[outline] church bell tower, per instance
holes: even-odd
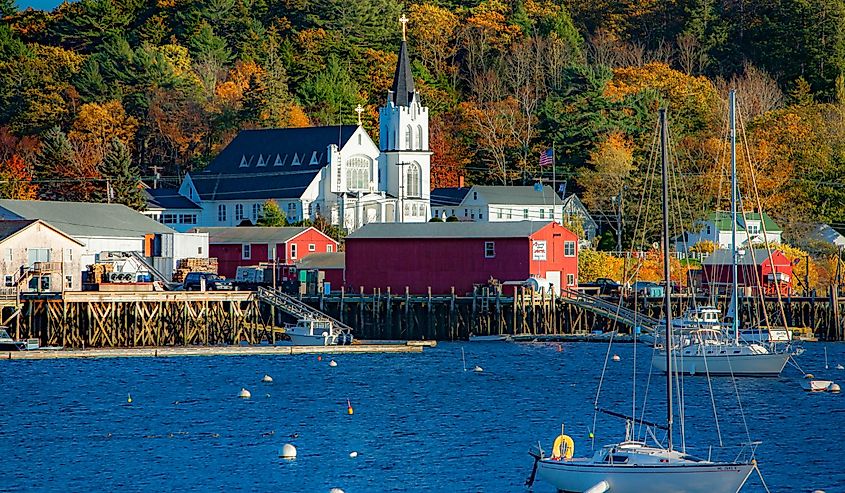
[[[380,171],[385,180],[382,189],[397,199],[395,222],[425,222],[430,216],[430,175],[429,122],[428,108],[422,105],[420,96],[415,87],[406,39],[406,25],[408,20],[403,14],[399,20],[402,25],[402,40],[392,86],[387,95],[387,101],[379,110],[380,130],[379,134],[380,160]]]

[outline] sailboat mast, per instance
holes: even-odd
[[[669,236],[669,192],[668,159],[668,134],[665,108],[659,109],[660,125],[661,149],[662,183],[663,255],[665,285],[664,289],[665,313],[666,375],[667,421],[668,451],[673,449],[673,413],[672,384],[673,380],[672,357],[672,348],[673,344],[672,329],[671,294]]]
[[[733,313],[732,322],[732,328],[734,336],[734,343],[738,345],[739,341],[738,284],[738,261],[737,238],[737,224],[738,214],[737,212],[738,192],[736,172],[736,132],[735,109],[735,100],[736,92],[732,89],[729,93],[729,108],[730,130],[731,148],[730,146],[731,158],[731,221],[732,225],[731,234],[732,280],[731,309]]]

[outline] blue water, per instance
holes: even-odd
[[[324,492],[338,486],[348,493],[399,491],[430,492],[522,492],[533,462],[526,450],[539,439],[547,450],[563,419],[576,442],[576,455],[589,453],[588,427],[593,421],[592,405],[606,346],[599,344],[565,344],[559,353],[554,346],[539,345],[446,343],[417,355],[337,355],[334,369],[314,356],[278,357],[204,357],[37,361],[0,361],[0,423],[0,491],[223,491]],[[780,379],[743,379],[737,381],[752,439],[764,441],[757,451],[764,477],[772,492],[845,492],[845,449],[845,394],[804,394],[798,370],[789,367]],[[685,379],[687,451],[707,457],[709,445],[719,444],[705,378]],[[621,412],[630,412],[633,345],[614,346],[623,362],[610,363],[600,405]],[[731,446],[747,440],[730,378],[713,379],[724,443]],[[845,371],[833,369],[836,363],[845,363],[845,345],[827,345],[832,369],[824,371],[822,344],[810,344],[798,363],[816,374],[845,382]],[[625,426],[615,418],[598,418],[597,442],[621,439]],[[662,377],[654,376],[646,418],[662,421]],[[644,396],[650,350],[639,345],[638,401]],[[276,457],[285,442],[296,444],[299,458],[289,463]],[[468,366],[481,365],[484,373],[462,372],[460,348],[465,347]],[[241,386],[253,392],[250,400],[236,398]],[[743,491],[765,491],[756,478]],[[537,482],[533,491],[551,493],[552,488]],[[273,376],[273,384],[259,382],[265,373]],[[346,398],[350,398],[355,414],[347,415]],[[735,448],[712,452],[732,457]]]

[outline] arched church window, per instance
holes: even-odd
[[[421,194],[421,171],[419,163],[414,162],[408,167],[408,171],[406,177],[406,195],[412,197],[419,197]]]
[[[370,182],[370,176],[371,160],[365,156],[353,156],[346,161],[347,190],[367,190]]]
[[[412,127],[409,124],[406,128],[405,135],[405,149],[411,150],[413,147]]]
[[[418,125],[417,128],[417,140],[416,138],[417,149],[422,150],[425,148],[423,140],[423,131],[422,126]]]

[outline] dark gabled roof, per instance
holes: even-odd
[[[232,244],[255,243],[283,243],[309,229],[309,227],[270,227],[253,226],[249,227],[211,227],[195,228],[191,230],[192,232],[207,233],[209,238],[209,244]]]
[[[4,240],[9,237],[24,229],[37,220],[4,220],[0,222],[0,241]]]
[[[520,221],[522,222],[445,222],[409,223],[369,223],[348,236],[347,240],[363,239],[434,238],[454,238],[458,239],[471,238],[526,238],[547,226],[551,222]]]
[[[296,268],[301,270],[316,269],[345,269],[345,252],[329,252],[327,253],[310,253],[300,260],[296,262]]]
[[[192,173],[191,177],[202,200],[286,198],[298,198],[318,172],[328,164],[328,146],[334,144],[342,148],[358,128],[355,124],[334,126],[245,130],[240,132],[203,171]],[[264,190],[255,194],[252,190]]]
[[[257,173],[233,176],[221,173],[213,175],[202,173],[190,176],[198,193],[205,200],[253,200],[276,199],[292,199],[301,197],[305,190],[320,172],[322,168],[315,168],[292,172],[277,172]]]
[[[143,237],[150,233],[173,234],[174,230],[130,208],[120,204],[111,204],[76,202],[21,200],[1,199],[0,204],[0,216],[12,219],[40,219],[68,235],[75,237],[83,236],[90,237]]]
[[[174,189],[144,189],[145,194],[147,201],[147,209],[178,209],[201,210],[200,206],[186,197],[180,194]]]
[[[196,177],[205,174],[241,174],[298,170],[305,168],[324,167],[328,162],[328,145],[335,144],[342,147],[351,137],[358,127],[354,125],[244,130],[239,133],[202,172],[196,173]],[[293,164],[295,156],[300,164]]]
[[[453,187],[451,188],[440,188],[432,190],[430,194],[431,207],[443,206],[459,205],[471,188],[467,187]]]
[[[392,87],[391,87],[394,104],[398,106],[408,106],[413,99],[415,90],[414,83],[408,51],[407,43],[404,39],[400,44],[400,49]]]

